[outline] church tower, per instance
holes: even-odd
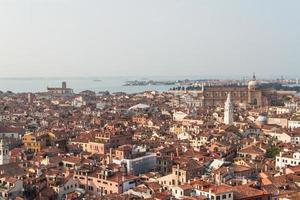
[[[232,125],[233,123],[233,104],[231,100],[231,93],[228,93],[226,103],[225,101],[224,114],[224,123],[227,125]]]
[[[9,148],[7,144],[6,146],[6,144],[1,138],[0,143],[0,165],[7,164],[10,162]]]

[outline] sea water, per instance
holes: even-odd
[[[123,86],[127,82],[125,81],[144,80],[169,81],[180,80],[175,77],[169,78],[171,77],[151,77],[147,78],[141,77],[109,77],[87,78],[71,78],[65,77],[67,78],[0,78],[0,91],[4,92],[9,91],[18,93],[27,92],[43,92],[47,91],[47,87],[61,87],[61,83],[66,80],[67,84],[67,87],[73,89],[75,93],[77,93],[85,90],[89,90],[97,92],[101,91],[118,92],[134,93],[146,91],[153,91],[153,90],[161,92],[166,91],[175,86],[176,85],[157,85],[135,86]]]

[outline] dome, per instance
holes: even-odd
[[[254,72],[253,77],[251,81],[249,81],[248,86],[248,88],[249,90],[254,89],[256,88],[257,84],[255,73]]]
[[[256,119],[256,123],[262,124],[266,124],[268,120],[267,116],[262,115],[258,116],[258,118]]]
[[[248,84],[248,89],[255,89],[257,84],[257,81],[255,80],[251,80]]]

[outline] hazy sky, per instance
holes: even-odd
[[[0,0],[0,77],[33,76],[80,76],[173,75],[249,75],[254,71],[261,76],[300,76],[300,0],[294,0],[124,0]]]

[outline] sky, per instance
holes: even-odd
[[[250,75],[254,72],[262,77],[278,77],[282,76],[300,77],[300,0],[147,0],[0,0],[0,77],[53,77],[124,76],[221,76],[245,76]]]

